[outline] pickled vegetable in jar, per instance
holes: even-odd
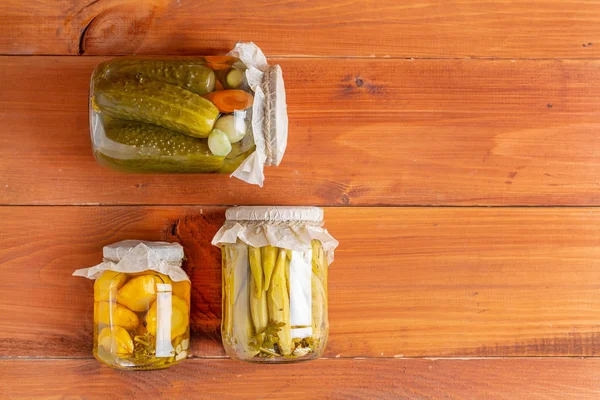
[[[190,333],[189,321],[190,309],[190,280],[181,267],[184,254],[181,245],[174,243],[133,241],[129,240],[103,247],[104,261],[97,266],[75,271],[74,275],[94,279],[94,338],[93,355],[101,362],[115,368],[125,369],[146,370],[166,368],[186,358],[189,353]]]
[[[183,57],[121,57],[101,63],[93,72],[90,85],[90,128],[94,154],[99,163],[119,171],[135,173],[228,173],[250,183],[262,185],[264,179],[263,166],[280,164],[287,142],[287,115],[284,86],[281,69],[278,65],[269,66],[260,49],[251,43],[238,43],[228,56]]]
[[[227,210],[225,224],[216,235],[212,243],[222,249],[222,341],[227,354],[233,358],[246,361],[263,363],[276,362],[291,362],[319,358],[325,350],[329,331],[327,285],[328,266],[333,260],[333,252],[338,243],[323,227],[323,210],[313,207],[236,207]]]

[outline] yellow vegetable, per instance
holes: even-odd
[[[107,327],[102,330],[98,336],[98,346],[103,348],[108,352],[121,356],[125,356],[133,353],[134,347],[132,339],[129,333],[124,328],[117,326],[111,327]]]
[[[104,301],[98,303],[97,301],[94,318],[95,322],[106,325],[119,326],[129,330],[136,328],[139,324],[139,319],[137,315],[127,308],[115,303]]]
[[[159,279],[155,280],[159,283],[171,284],[172,282],[171,278],[167,275],[155,271],[147,270],[145,271],[134,273],[129,273],[127,274],[129,278],[142,276],[146,275],[150,275],[154,276]]]
[[[267,293],[269,318],[271,322],[282,324],[281,329],[276,333],[279,339],[278,344],[283,355],[290,355],[292,351],[292,344],[290,326],[290,300],[288,296],[285,271],[286,259],[286,250],[280,249],[279,253],[273,273],[271,285]]]
[[[171,339],[186,333],[189,322],[189,310],[186,302],[180,298],[173,295],[172,298],[171,331]],[[154,336],[156,335],[157,327],[157,305],[156,302],[150,307],[146,317],[146,326],[149,333]]]
[[[119,272],[107,270],[94,282],[94,301],[116,301],[116,296],[117,292],[123,285],[127,279],[126,274]]]
[[[148,274],[132,278],[118,291],[117,298],[117,302],[134,311],[141,312],[148,310],[150,306],[156,299],[156,283],[163,283],[162,279],[156,276]]]
[[[324,290],[325,298],[327,298],[327,285],[328,263],[325,252],[323,248],[322,243],[316,239],[311,240],[312,252],[312,272],[321,280]]]
[[[256,287],[256,293],[259,298],[262,297],[264,276],[261,258],[261,252],[260,248],[249,246],[248,250],[249,254],[249,261],[251,272],[251,279],[253,279]]]
[[[172,293],[176,296],[186,301],[187,304],[191,303],[190,302],[190,282],[186,280],[178,282],[173,282],[172,285]]]
[[[157,272],[151,272],[150,274],[154,275],[156,283],[172,284],[173,283],[170,277],[167,275]]]
[[[233,332],[234,293],[234,289],[233,285],[234,281],[234,257],[231,255],[236,251],[230,246],[224,246],[222,249],[222,263],[223,267],[222,286],[222,322],[221,331],[224,342],[230,346]]]
[[[249,282],[250,286],[250,310],[254,327],[256,333],[264,332],[268,324],[268,312],[267,297],[266,293],[259,292],[255,282],[252,278]]]
[[[313,331],[312,333],[313,337],[318,338],[322,337],[324,328],[327,324],[327,298],[325,289],[322,282],[315,274],[311,274],[312,276],[312,325]]]
[[[263,265],[264,279],[263,290],[267,291],[270,287],[273,272],[278,254],[278,248],[273,246],[265,246],[261,248],[261,256]]]

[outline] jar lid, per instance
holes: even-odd
[[[322,222],[324,213],[322,209],[318,207],[274,206],[244,206],[240,207],[235,207],[227,209],[226,214],[226,220],[231,221],[271,221],[275,222],[292,221],[302,221],[318,223]]]
[[[107,260],[118,262],[133,249],[141,243],[152,249],[159,259],[169,262],[178,262],[182,260],[184,256],[183,247],[178,243],[174,243],[155,241],[125,240],[103,247],[103,257]]]
[[[267,157],[265,163],[266,166],[278,166],[282,159],[287,145],[288,133],[288,120],[285,89],[281,67],[278,65],[274,65],[265,71],[263,79],[263,89],[266,101],[265,108],[264,128],[265,136],[265,153]]]
[[[254,101],[252,107],[252,131],[256,148],[238,167],[231,175],[249,183],[256,184],[262,187],[264,180],[264,166],[279,166],[286,149],[288,136],[288,121],[285,90],[282,72],[279,65],[269,66],[263,52],[252,42],[238,42],[228,55],[238,57],[247,67],[245,74],[248,85],[254,92]]]

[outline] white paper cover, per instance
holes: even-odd
[[[334,249],[340,244],[323,227],[323,210],[316,207],[234,207],[227,210],[225,223],[212,240],[212,245],[231,244],[236,243],[238,239],[244,243],[253,247],[274,246],[295,251],[305,252],[311,249],[311,240],[318,239],[322,244],[330,265],[334,259]]]
[[[169,276],[172,280],[176,282],[185,280],[189,281],[189,277],[181,267],[184,255],[182,246],[178,243],[157,242],[133,240],[127,240],[112,244],[103,248],[104,261],[96,266],[77,270],[73,274],[73,276],[80,276],[96,280],[104,271],[109,270],[128,273],[135,273],[149,270],[156,271]]]
[[[288,122],[285,89],[281,69],[277,64],[270,68],[262,51],[252,42],[243,43],[239,41],[228,55],[237,57],[247,66],[246,78],[250,87],[254,92],[254,100],[252,108],[252,128],[256,149],[231,175],[249,183],[256,184],[262,187],[264,180],[264,166],[279,165],[286,148],[288,131]]]

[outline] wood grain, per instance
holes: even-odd
[[[600,0],[405,0],[255,0],[251,1],[137,0],[1,0],[0,11],[0,294],[0,399],[210,398],[425,399],[600,399],[600,320],[600,207],[600,187],[600,29]],[[127,175],[100,168],[91,155],[87,111],[89,77],[94,66],[114,54],[224,54],[238,40],[255,41],[285,73],[290,121],[290,142],[281,168],[267,168],[264,189],[218,175]],[[274,366],[244,364],[226,359],[220,343],[221,293],[220,254],[209,242],[223,222],[225,204],[305,204],[359,207],[326,207],[327,228],[341,243],[330,271],[330,338],[325,358],[309,363]],[[108,369],[92,359],[92,281],[70,276],[73,270],[99,263],[103,245],[130,238],[182,242],[187,256],[185,267],[192,279],[192,358],[168,370],[134,374]],[[409,206],[513,206],[509,207],[396,207]]]
[[[600,61],[380,60],[344,59],[273,59],[283,65],[287,85],[291,140],[280,168],[266,168],[266,183],[263,190],[223,175],[129,175],[106,170],[95,163],[90,149],[87,102],[89,76],[94,66],[105,58],[85,57],[4,57],[0,59],[0,204],[307,204],[330,205],[597,205],[600,201],[600,121]]]
[[[593,0],[518,0],[514,1],[454,0],[434,0],[403,2],[388,0],[339,1],[321,0],[302,1],[262,0],[241,3],[236,0],[211,1],[177,0],[80,0],[72,1],[38,0],[34,1],[4,0],[0,3],[0,54],[185,54],[216,54],[228,51],[237,40],[251,40],[261,45],[268,55],[368,56],[391,57],[597,58],[600,54],[600,36],[597,28],[600,21],[600,2]]]
[[[479,356],[594,356],[600,352],[600,327],[598,323],[600,268],[600,208],[535,208],[328,208],[325,212],[328,230],[342,243],[330,271],[330,338],[327,357]],[[223,207],[49,207],[0,207],[0,269],[3,278],[0,282],[0,357],[89,357],[92,343],[92,282],[70,276],[74,270],[100,262],[102,246],[123,239],[169,240],[182,242],[188,258],[186,267],[193,283],[192,300],[193,355],[200,356],[224,356],[219,337],[221,293],[219,250],[208,243],[223,221]]]
[[[255,365],[227,360],[204,360],[192,359],[166,370],[143,373],[123,373],[100,365],[94,360],[0,360],[0,381],[11,385],[0,385],[0,397],[10,399],[44,398],[49,399],[103,399],[110,395],[113,399],[176,398],[199,399],[254,399],[258,398],[279,399],[389,399],[393,398],[406,399],[513,399],[517,398],[538,399],[592,399],[600,397],[600,386],[596,377],[600,371],[600,360],[591,359],[427,360],[410,359],[404,360],[318,360],[308,363],[275,366]]]

